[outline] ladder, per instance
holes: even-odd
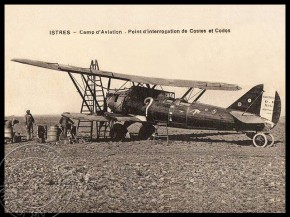
[[[83,99],[81,107],[80,113],[85,114],[91,114],[96,113],[96,105],[94,97],[94,92],[95,86],[93,80],[94,82],[95,76],[88,75],[87,77],[83,76],[83,80],[84,78],[86,80],[86,84],[85,89],[83,95]],[[89,139],[92,140],[93,128],[93,121],[84,120],[80,120],[79,119],[77,128],[78,134],[82,134],[83,136],[88,137],[89,135]]]
[[[167,145],[169,143],[168,128],[168,122],[158,122],[155,126],[155,132],[153,138],[154,141],[156,138],[166,137],[167,141]],[[160,127],[165,127],[166,129],[166,134],[161,134],[161,136],[158,132],[158,131]]]
[[[107,111],[107,107],[106,98],[103,85],[102,78],[98,76],[96,80],[95,78],[95,83],[96,87],[95,92],[96,93],[95,97],[97,104],[96,113],[103,115],[104,112]],[[110,137],[109,136],[109,124],[108,122],[100,121],[101,122],[96,122],[96,129],[97,139]]]
[[[107,105],[105,99],[105,94],[102,79],[100,76],[90,75],[86,76],[82,75],[82,78],[85,84],[85,89],[83,95],[83,99],[80,113],[87,114],[91,114],[102,115],[107,109]],[[106,138],[109,134],[108,129],[109,125],[108,122],[100,122],[84,120],[79,120],[78,125],[78,134],[80,133],[85,135],[89,135],[89,139],[92,140],[94,128],[96,129],[97,139],[102,138]],[[98,64],[96,60],[91,62],[90,68],[92,69],[99,70]]]

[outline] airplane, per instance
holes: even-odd
[[[112,141],[120,141],[124,139],[130,125],[134,123],[142,123],[138,135],[141,140],[149,139],[156,134],[156,126],[161,123],[169,127],[189,129],[196,129],[226,131],[234,131],[245,134],[252,139],[254,147],[271,147],[274,143],[274,137],[270,131],[275,127],[279,120],[281,111],[281,102],[280,97],[277,91],[271,92],[264,91],[264,84],[256,85],[234,102],[227,108],[201,103],[197,101],[207,90],[237,91],[241,89],[238,85],[216,82],[195,81],[175,79],[154,78],[142,76],[128,75],[114,72],[102,71],[92,61],[90,68],[83,68],[74,66],[48,62],[24,59],[11,59],[15,62],[59,71],[68,72],[69,75],[76,74],[91,76],[96,76],[109,79],[108,86],[101,85],[102,90],[105,90],[104,97],[104,104],[103,108],[96,112],[92,112],[88,114],[65,112],[61,115],[78,120],[96,121],[101,123],[110,122],[110,137]],[[187,87],[188,89],[181,98],[175,98],[175,93],[156,88],[159,86]],[[126,89],[119,88],[114,90],[110,88],[111,79],[122,80],[120,81],[131,82],[130,88]],[[195,88],[200,89],[199,93],[192,102],[189,102],[190,95]],[[96,99],[96,93],[90,90]],[[75,85],[76,82],[72,79]]]

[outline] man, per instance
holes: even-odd
[[[13,142],[18,142],[19,139],[19,137],[21,141],[21,137],[20,135],[16,135],[16,134],[12,132],[14,131],[13,128],[15,124],[19,123],[19,121],[17,119],[13,118],[14,119],[6,120],[5,121],[5,128],[6,128],[10,129],[12,131],[8,131],[8,133],[11,132],[13,133],[11,135],[10,133],[11,139],[10,141]],[[5,129],[5,133],[6,133],[6,129]],[[6,135],[5,136],[6,138]]]
[[[67,135],[67,129],[71,129],[71,125],[75,124],[74,123],[71,119],[62,115],[61,120],[60,118],[59,122],[61,125],[61,126],[63,133],[63,135],[66,139]]]
[[[27,134],[27,141],[32,140],[33,136],[33,127],[34,119],[31,113],[30,114],[30,110],[27,110],[26,112],[25,119]]]
[[[14,118],[11,120],[6,120],[8,121],[4,120],[7,121],[5,123],[5,127],[9,128],[13,128],[15,124],[19,123],[20,122],[16,119]]]

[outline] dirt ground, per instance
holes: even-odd
[[[217,132],[217,131],[169,129],[170,139],[168,145],[165,139],[141,141],[80,143],[76,144],[52,143],[40,144],[36,142],[24,142],[12,144],[5,144],[5,211],[22,213],[27,212],[172,212],[192,212],[196,213],[205,212],[285,212],[285,120],[281,119],[280,123],[273,129],[273,134],[276,140],[274,147],[267,148],[257,148],[253,146],[251,141],[246,135],[230,132]],[[57,123],[59,117],[54,116],[36,117],[36,123],[52,125]],[[21,122],[14,130],[24,135],[24,126]],[[138,132],[138,124],[130,127],[131,132]]]

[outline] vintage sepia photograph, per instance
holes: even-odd
[[[4,182],[1,189],[4,194],[1,201],[5,213],[20,216],[29,213],[54,216],[67,213],[285,213],[285,157],[285,99],[285,48],[286,42],[285,5],[5,5],[5,45],[4,158],[0,160],[4,168]]]

